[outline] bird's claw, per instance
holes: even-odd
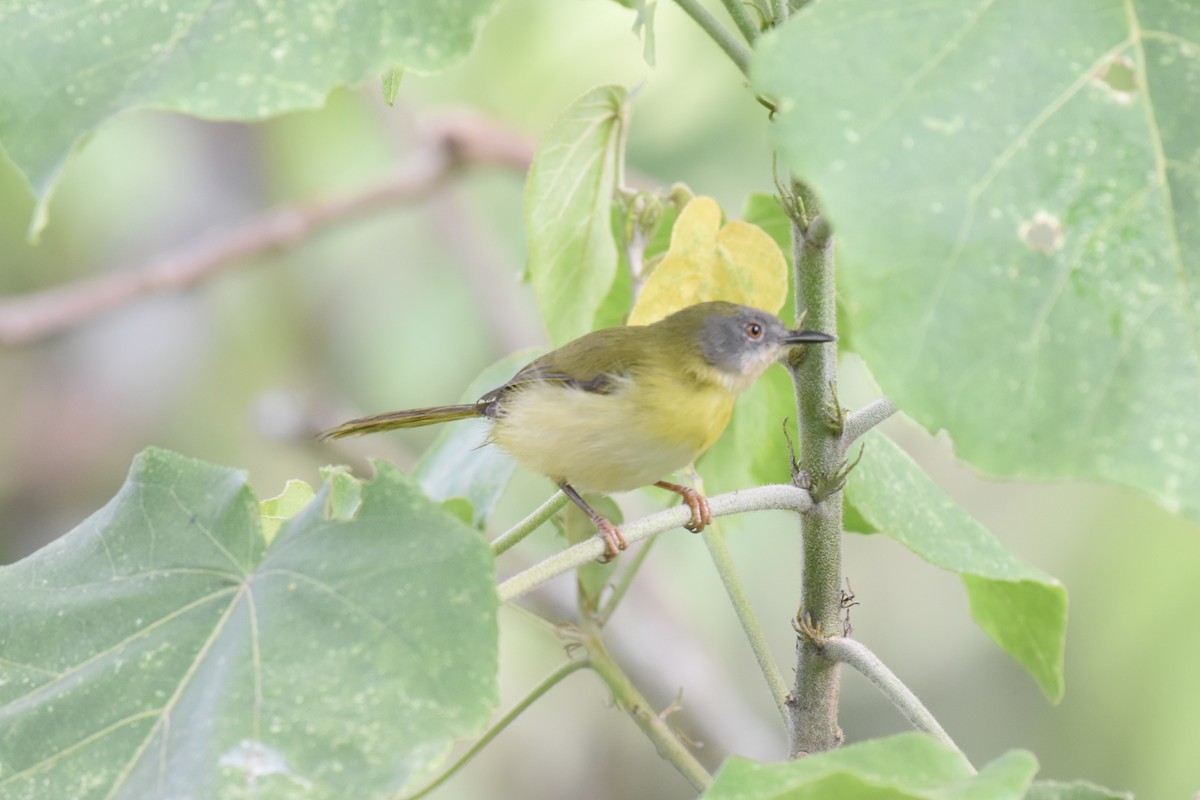
[[[605,553],[597,560],[601,563],[610,563],[620,552],[628,548],[628,542],[619,528],[608,520],[601,517],[595,521],[599,534],[604,540],[606,547]]]
[[[712,523],[714,518],[710,506],[706,497],[694,489],[683,487],[680,493],[684,502],[692,512],[692,520],[684,525],[685,529],[695,533],[701,533],[706,526]]]

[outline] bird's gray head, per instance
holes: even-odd
[[[814,331],[794,331],[789,329],[774,315],[755,308],[720,301],[699,304],[680,311],[674,316],[687,315],[697,338],[700,354],[708,364],[727,377],[730,387],[740,391],[750,385],[789,347],[802,343],[834,341],[837,337]]]

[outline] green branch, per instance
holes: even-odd
[[[747,0],[723,0],[723,4],[727,12],[732,19],[747,42],[753,44],[760,33],[760,29],[751,16],[747,8]]]
[[[559,491],[526,517],[507,531],[496,538],[492,543],[493,554],[498,556],[518,543],[543,524],[568,503],[568,498],[563,492]]]
[[[842,448],[843,454],[847,451],[851,444],[871,429],[893,415],[898,410],[888,399],[879,399],[850,414],[846,417],[842,438]]]
[[[809,483],[816,505],[800,518],[803,543],[801,602],[798,618],[819,631],[840,631],[841,613],[842,458],[841,437],[845,419],[836,403],[837,349],[830,347],[795,349],[789,363],[797,396],[801,449],[799,477]],[[836,334],[837,327],[832,233],[811,202],[802,202],[804,188],[793,182],[792,195],[784,200],[792,219],[797,313],[806,313],[805,325],[809,328]],[[842,742],[842,734],[837,719],[840,677],[837,663],[824,658],[810,640],[798,636],[795,684],[788,701],[790,754],[795,757],[832,749]]]
[[[787,0],[771,0],[772,25],[777,26],[781,25],[787,20],[789,13],[789,6]]]
[[[599,558],[606,553],[606,545],[599,536],[594,536],[532,566],[501,583],[497,589],[501,602],[506,602],[527,593],[549,580]],[[809,491],[795,486],[781,485],[768,485],[734,492],[709,498],[710,509],[715,517],[751,511],[773,509],[794,511],[802,513],[814,506]],[[663,531],[680,528],[692,519],[691,510],[685,505],[679,505],[623,525],[621,529],[627,541],[631,544]]]
[[[750,65],[750,53],[735,37],[731,32],[727,29],[697,0],[675,0],[678,5],[721,47],[742,73],[748,77]]]
[[[655,535],[647,539],[646,544],[641,547],[634,556],[632,563],[625,567],[612,585],[612,592],[596,617],[597,626],[603,627],[608,623],[619,604],[624,597],[632,583],[633,579],[644,563],[652,547],[659,537]]]
[[[826,658],[852,667],[864,676],[884,694],[916,729],[932,736],[956,751],[962,752],[934,717],[909,688],[868,648],[857,640],[834,636],[819,641],[815,643]]]
[[[703,536],[718,573],[724,585],[732,606],[746,635],[777,708],[785,724],[788,720],[787,702],[788,690],[782,674],[772,656],[765,635],[755,616],[741,579],[737,573],[722,530],[713,524],[704,530]]]
[[[617,705],[625,711],[644,733],[655,745],[660,755],[676,767],[679,771],[697,790],[702,791],[711,783],[712,778],[666,721],[667,712],[656,712],[610,655],[599,636],[599,630],[593,626],[584,629],[584,642],[590,656],[592,667],[610,689]]]

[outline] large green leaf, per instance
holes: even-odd
[[[773,137],[787,165],[816,187],[839,236],[840,294],[857,348],[888,395],[928,429],[948,429],[961,456],[987,471],[1003,475],[1100,477],[1140,488],[1200,520],[1200,413],[1200,171],[1200,4],[1159,0],[952,0],[881,4],[873,0],[815,3],[759,43],[753,70],[754,87],[780,104]]]
[[[477,417],[445,425],[436,440],[422,456],[413,474],[425,493],[435,499],[443,501],[461,497],[471,505],[471,523],[481,528],[490,516],[511,478],[515,465],[512,458],[495,446],[487,445],[491,421]],[[472,402],[487,392],[504,384],[521,368],[540,353],[536,350],[526,350],[506,357],[485,369],[465,390],[460,402]]]
[[[792,800],[836,798],[840,800],[966,800],[1002,800],[1022,798],[1038,767],[1034,756],[1024,751],[1010,751],[974,774],[965,757],[924,734],[910,733],[883,739],[867,741],[794,761],[760,764],[735,756],[726,760],[708,790],[702,796],[703,800]]]
[[[593,329],[597,314],[613,286],[619,256],[612,230],[612,208],[614,193],[620,182],[628,119],[627,90],[612,85],[592,90],[573,102],[545,134],[529,172],[525,197],[525,218],[529,251],[528,272],[554,345],[561,345]]]
[[[458,61],[472,48],[481,26],[497,0],[410,0],[398,4],[372,0],[343,3],[316,3],[287,0],[212,3],[205,0],[174,0],[170,3],[74,0],[43,2],[0,0],[0,142],[40,199],[32,226],[34,233],[45,224],[45,204],[72,150],[92,131],[119,112],[148,106],[214,119],[259,119],[297,109],[318,107],[334,86],[361,83],[399,65],[414,72],[438,70]]]
[[[1134,800],[1131,792],[1118,792],[1084,781],[1079,780],[1071,782],[1047,781],[1035,781],[1026,796],[1026,800]]]
[[[437,763],[453,739],[477,731],[496,703],[497,636],[493,562],[486,543],[419,493],[396,470],[380,462],[354,519],[326,518],[327,484],[301,513],[284,523],[270,547],[264,546],[257,505],[241,473],[150,449],[137,458],[126,483],[112,501],[70,533],[17,564],[0,568],[0,798],[194,798],[243,797],[365,798],[389,796]]]
[[[1011,554],[987,529],[953,501],[904,451],[880,433],[871,433],[866,439],[864,459],[851,471],[846,491],[858,513],[872,526],[902,544],[930,563],[960,575],[966,588],[972,617],[991,637],[1033,676],[1045,694],[1056,702],[1063,694],[1063,666],[1068,597],[1062,584]]]

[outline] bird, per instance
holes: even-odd
[[[395,411],[350,420],[317,435],[325,440],[481,417],[492,423],[485,443],[500,447],[526,468],[550,478],[588,517],[605,543],[604,562],[629,546],[619,527],[592,509],[580,493],[610,494],[653,485],[680,495],[693,514],[686,528],[698,533],[713,520],[707,499],[695,490],[663,479],[692,463],[718,440],[728,424],[736,399],[792,346],[837,341],[834,335],[818,331],[789,329],[773,313],[725,301],[708,301],[686,307],[651,324],[618,326],[592,331],[533,360],[503,384],[471,403]]]

